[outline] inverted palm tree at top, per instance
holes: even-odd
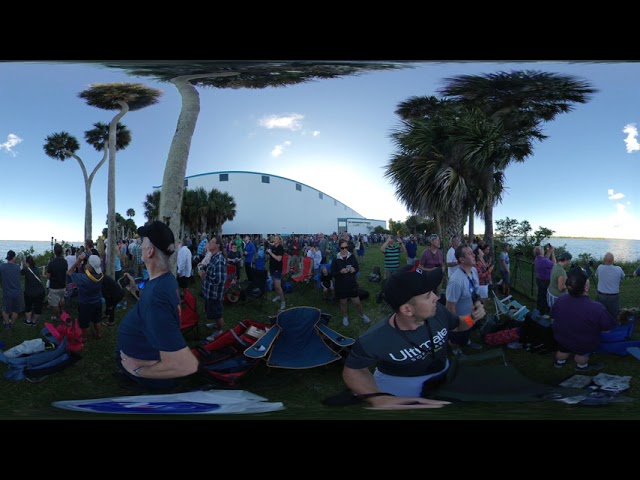
[[[88,105],[107,110],[118,110],[109,125],[109,139],[108,143],[109,157],[108,184],[108,227],[107,247],[109,253],[106,264],[107,275],[114,276],[115,272],[115,255],[111,254],[117,249],[116,243],[115,188],[116,133],[117,125],[119,121],[129,110],[134,111],[155,104],[162,93],[161,91],[138,83],[111,83],[109,84],[94,84],[88,89],[81,92],[78,96],[86,101]]]

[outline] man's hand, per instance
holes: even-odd
[[[484,309],[484,306],[480,300],[476,301],[473,307],[472,312],[471,314],[474,321],[475,322],[485,317],[486,313]]]

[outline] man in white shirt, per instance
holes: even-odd
[[[451,246],[447,253],[446,260],[447,265],[448,269],[448,278],[450,279],[455,271],[459,268],[458,264],[458,260],[456,257],[456,250],[460,244],[459,237],[453,236],[451,239]]]
[[[177,259],[177,277],[179,288],[187,288],[192,276],[192,254],[187,245],[188,243],[188,238],[186,238],[181,242],[180,242]]]
[[[597,285],[597,295],[596,300],[605,306],[608,312],[617,320],[620,310],[619,300],[620,284],[621,280],[626,276],[621,266],[614,265],[614,257],[611,252],[607,252],[604,257],[602,264],[597,267],[595,274],[598,280]]]

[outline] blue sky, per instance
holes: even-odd
[[[242,170],[280,175],[306,184],[337,198],[367,218],[404,220],[408,214],[383,172],[394,151],[389,135],[400,123],[394,112],[398,103],[416,95],[436,95],[448,76],[526,69],[570,74],[590,82],[599,92],[587,103],[543,126],[548,139],[534,145],[534,154],[523,163],[510,166],[506,172],[506,191],[503,202],[494,209],[494,219],[528,220],[535,231],[540,225],[556,231],[555,236],[583,236],[640,239],[640,201],[635,186],[639,176],[637,125],[640,120],[640,63],[548,62],[422,62],[407,70],[372,73],[275,89],[253,90],[200,89],[201,110],[192,144],[186,175],[225,170]],[[74,158],[61,162],[48,158],[42,149],[46,136],[63,130],[75,136],[82,146],[78,152],[90,172],[102,156],[83,142],[84,133],[96,122],[108,123],[116,113],[87,106],[77,95],[94,83],[137,82],[163,90],[158,104],[127,114],[121,121],[133,132],[130,147],[117,153],[116,182],[116,210],[124,216],[128,208],[134,208],[136,224],[145,224],[142,202],[153,186],[162,184],[164,167],[180,110],[180,96],[172,84],[158,82],[94,65],[45,62],[0,62],[0,160],[3,174],[0,186],[0,240],[82,240],[84,219],[84,185],[81,170]],[[94,239],[106,225],[107,203],[107,163],[98,171],[92,186]],[[482,234],[484,223],[476,219],[475,231]]]

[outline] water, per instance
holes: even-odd
[[[576,260],[581,253],[589,253],[594,260],[601,261],[605,254],[610,251],[613,255],[616,263],[634,262],[640,260],[640,240],[610,239],[567,238],[555,237],[548,241],[546,239],[542,244],[550,243],[555,247],[566,245],[566,249]]]
[[[4,260],[8,251],[12,250],[19,254],[24,251],[29,250],[32,246],[34,250],[34,255],[40,255],[52,250],[52,245],[51,241],[12,240],[0,240],[0,261]],[[65,242],[77,247],[78,247],[84,244],[83,240],[74,242]]]

